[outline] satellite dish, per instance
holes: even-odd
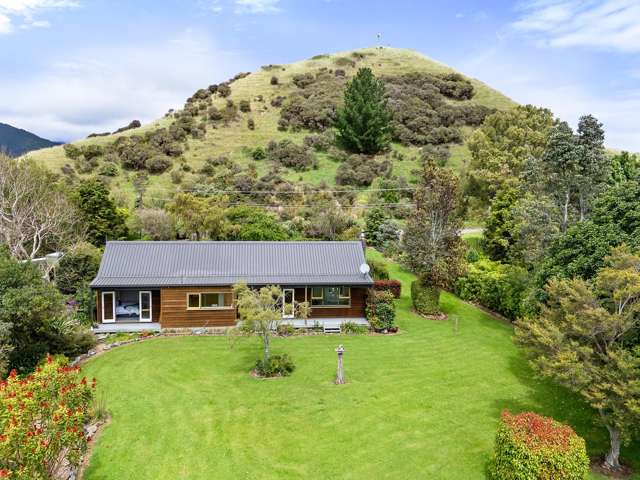
[[[360,265],[359,269],[362,274],[365,275],[370,272],[370,266],[366,263],[364,263]]]

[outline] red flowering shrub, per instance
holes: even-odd
[[[493,478],[501,480],[545,480],[550,479],[581,480],[588,478],[589,464],[584,440],[576,434],[570,426],[562,424],[553,419],[530,412],[526,412],[514,415],[507,411],[503,411],[501,419],[501,423],[497,433],[494,458],[490,469]]]
[[[80,367],[69,367],[66,359],[48,357],[45,363],[29,376],[19,378],[14,369],[5,381],[0,382],[0,478],[7,478],[25,480],[45,480],[53,477],[65,457],[73,466],[78,464],[88,441],[83,428],[90,418],[90,408],[92,403],[95,378],[91,384],[79,375]]]
[[[401,282],[397,280],[390,280],[387,279],[383,280],[375,280],[373,288],[377,291],[387,291],[391,292],[394,298],[399,298],[401,294]]]

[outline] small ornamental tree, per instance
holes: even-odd
[[[88,441],[84,431],[85,424],[91,419],[92,413],[91,409],[95,385],[95,378],[90,385],[85,378],[79,378],[80,367],[69,367],[65,358],[53,358],[49,356],[41,367],[28,377],[20,378],[14,369],[5,381],[0,382],[0,478],[9,478],[18,480],[46,480],[55,478],[65,459],[73,466],[78,466]]]
[[[336,125],[338,132],[338,139],[345,147],[354,152],[369,154],[375,154],[386,148],[390,141],[391,125],[390,127],[391,115],[385,96],[385,87],[383,82],[377,79],[369,68],[361,68],[351,81],[347,85],[344,95],[344,106],[338,110]]]
[[[494,480],[521,480],[544,479],[581,480],[588,478],[589,463],[584,440],[576,434],[570,426],[561,424],[553,419],[528,412],[514,415],[504,410],[496,437],[495,452],[489,472]]]
[[[464,256],[466,249],[465,245],[459,234],[463,223],[457,212],[458,198],[458,179],[453,172],[445,168],[437,167],[433,159],[427,159],[425,163],[424,172],[419,186],[414,193],[415,210],[409,219],[404,237],[404,248],[406,256],[406,262],[412,271],[416,273],[418,279],[412,286],[412,295],[414,306],[420,313],[435,314],[439,312],[438,301],[441,288],[450,288],[453,282],[464,270]]]
[[[308,302],[297,302],[293,301],[291,305],[283,305],[283,291],[278,287],[272,285],[253,290],[243,283],[237,283],[233,289],[240,318],[243,323],[243,328],[260,336],[263,344],[263,357],[260,364],[266,367],[270,364],[271,356],[270,348],[271,344],[271,338],[277,331],[278,327],[282,322],[284,313],[293,317],[307,319],[310,311]],[[290,306],[293,310],[284,312],[286,308]]]

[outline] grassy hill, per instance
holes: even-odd
[[[20,156],[28,152],[40,149],[59,145],[59,143],[44,139],[28,131],[14,127],[8,124],[0,123],[0,152],[5,152],[12,156]]]
[[[230,93],[227,97],[204,89],[197,93],[185,107],[203,106],[194,117],[202,124],[202,130],[183,142],[181,155],[174,157],[173,167],[162,173],[142,175],[134,170],[119,167],[110,172],[110,186],[117,200],[124,206],[133,206],[135,199],[142,197],[143,204],[160,206],[178,190],[187,190],[203,180],[198,176],[208,159],[225,156],[240,168],[251,170],[259,176],[264,175],[274,169],[271,162],[253,159],[251,154],[256,147],[266,147],[270,141],[290,140],[301,146],[304,138],[310,134],[309,130],[279,129],[282,109],[292,97],[311,91],[299,88],[301,76],[324,79],[308,89],[316,88],[313,94],[325,101],[327,96],[340,101],[343,84],[362,67],[370,67],[377,76],[394,77],[413,73],[440,76],[455,72],[451,68],[411,50],[384,48],[368,48],[355,51],[321,55],[288,65],[269,65],[229,83]],[[282,167],[280,175],[290,182],[332,186],[336,185],[336,173],[341,163],[333,150],[314,153],[316,165],[302,171]],[[101,158],[92,166],[79,168],[66,154],[62,146],[36,151],[29,155],[54,170],[64,172],[76,178],[99,173]],[[177,111],[141,127],[116,134],[85,139],[74,143],[77,147],[102,146],[108,150],[118,138],[148,135],[162,128],[168,129],[184,111]],[[507,109],[515,105],[510,99],[475,79],[466,79],[473,87],[473,97],[461,101],[443,97],[445,102],[452,105],[478,105],[494,109]],[[379,157],[389,159],[393,165],[393,173],[411,179],[413,170],[419,165],[418,156],[420,145],[396,142],[392,146],[392,152]],[[469,157],[464,140],[472,132],[473,126],[461,125],[459,129],[461,136],[460,141],[444,144],[452,154],[447,164],[458,171],[463,167]],[[224,113],[229,99],[237,108],[241,101],[249,101],[251,112],[237,111],[232,117],[221,122],[210,122],[207,116],[208,108],[215,107]],[[273,107],[272,100],[283,97],[283,105]],[[248,119],[253,119],[255,129],[249,128]],[[277,84],[271,80],[277,77]]]

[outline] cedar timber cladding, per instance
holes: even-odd
[[[310,319],[327,319],[365,317],[365,303],[366,289],[374,284],[369,274],[359,271],[365,260],[361,242],[254,242],[198,242],[180,241],[158,242],[136,241],[107,242],[98,273],[91,286],[97,294],[98,322],[102,322],[101,294],[105,291],[152,291],[152,321],[160,323],[161,328],[192,328],[233,326],[237,320],[237,313],[233,300],[232,286],[239,281],[256,288],[266,285],[277,285],[283,288],[295,289],[295,299],[299,302],[311,300],[311,287],[349,286],[351,294],[350,305],[312,306]],[[224,294],[224,307],[189,308],[187,293],[199,294],[218,293]]]
[[[162,328],[178,328],[211,327],[233,326],[236,322],[236,311],[235,307],[228,307],[212,309],[194,310],[187,309],[187,294],[192,293],[217,292],[224,293],[226,298],[232,300],[232,291],[231,287],[168,287],[161,289],[161,314],[160,321]]]

